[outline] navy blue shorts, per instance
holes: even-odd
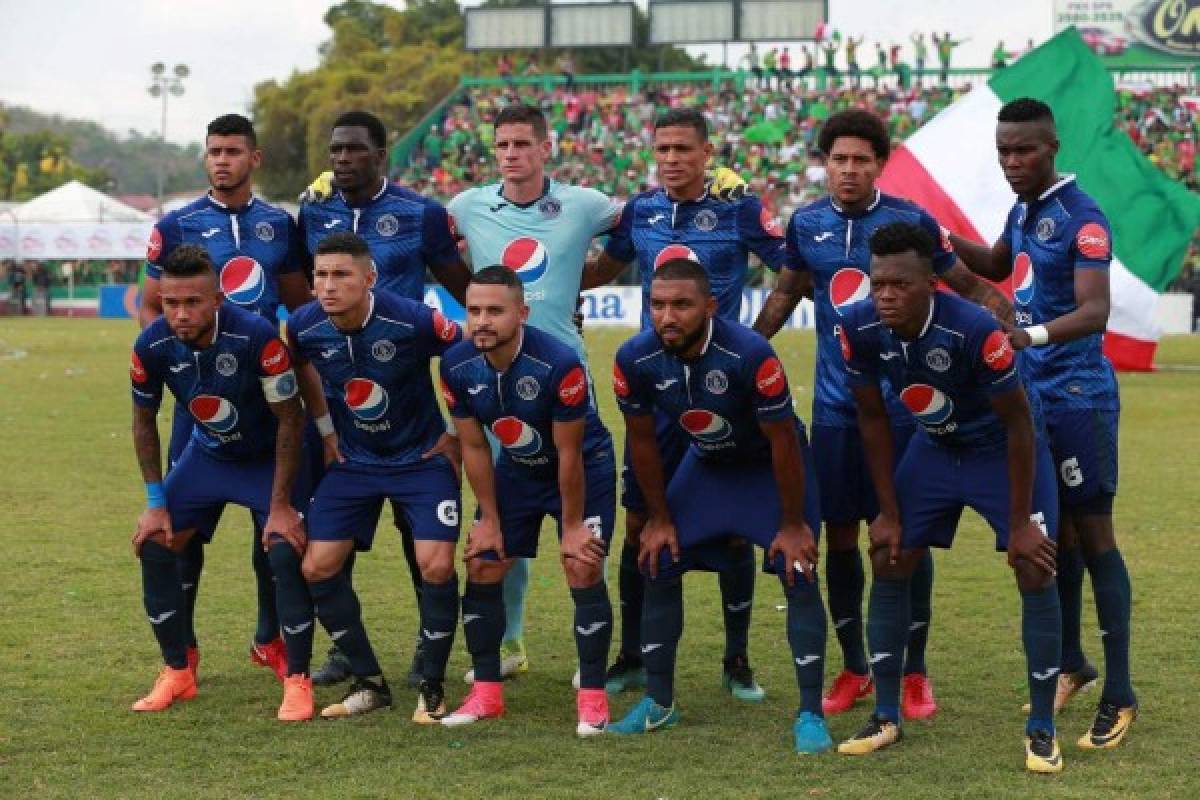
[[[1064,509],[1103,514],[1111,514],[1113,499],[1117,489],[1118,467],[1118,434],[1119,412],[1065,409],[1046,412],[1045,417],[1050,449],[1056,468],[1060,501]]]
[[[828,524],[856,524],[860,521],[871,522],[878,514],[878,504],[858,427],[838,427],[814,424],[811,429],[812,447],[816,461],[817,482],[820,490],[820,502],[823,520]],[[895,461],[899,463],[915,430],[915,424],[892,425]]]
[[[210,541],[226,505],[233,504],[249,509],[258,528],[264,525],[269,513],[275,466],[274,458],[241,461],[216,459],[202,446],[193,443],[186,447],[164,481],[168,509],[174,529],[178,531],[195,528],[199,537],[206,542]],[[302,514],[307,511],[310,487],[304,468],[298,472],[292,495],[293,507]]]
[[[655,411],[655,434],[663,467],[664,481],[669,483],[674,473],[690,446],[689,438],[670,417]],[[644,515],[646,511],[646,504],[639,485],[636,480],[631,463],[627,437],[626,439],[621,477],[622,490],[621,503],[627,511]]]
[[[690,449],[684,456],[667,487],[667,502],[680,547],[680,563],[671,563],[669,550],[660,555],[659,578],[673,577],[693,569],[723,571],[735,565],[730,557],[740,560],[745,557],[741,548],[730,550],[729,537],[741,537],[765,549],[769,547],[779,531],[781,508],[772,466],[769,460],[746,463],[727,463],[704,461]],[[804,516],[815,537],[819,540],[821,519],[812,452],[803,433],[800,440],[806,478]],[[777,573],[784,566],[779,555],[769,567]]]
[[[924,433],[913,436],[897,470],[895,482],[900,507],[904,549],[931,547],[950,548],[964,508],[971,508],[984,517],[995,533],[995,549],[1006,552],[1010,525],[1007,451],[1004,447],[984,452],[950,450],[932,443]],[[1042,525],[1044,531],[1052,540],[1057,538],[1059,512],[1050,451],[1039,441],[1035,453],[1035,470],[1031,516]]]
[[[542,522],[547,515],[557,521],[557,534],[560,541],[562,537],[561,512],[561,497],[557,478],[535,479],[516,471],[510,471],[501,467],[495,471],[495,485],[500,522],[506,554],[510,557],[536,558]],[[605,454],[585,462],[585,493],[583,515],[585,524],[608,545],[611,541],[615,525],[616,493],[615,455],[611,449]],[[495,552],[489,551],[482,556],[485,560],[495,560]]]
[[[309,539],[319,541],[342,541],[353,539],[357,550],[365,551],[371,548],[384,501],[391,500],[398,511],[402,510],[415,539],[456,542],[459,536],[460,490],[455,473],[449,461],[440,455],[425,461],[408,465],[391,467],[348,462],[331,464],[313,496],[309,517]]]

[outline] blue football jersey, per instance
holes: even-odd
[[[1041,325],[1076,310],[1074,275],[1077,269],[1108,270],[1111,258],[1111,235],[1106,218],[1094,201],[1068,176],[1049,189],[1030,205],[1019,201],[1010,212],[1002,237],[1012,252],[1014,302],[1018,326]],[[1114,411],[1119,409],[1119,396],[1114,372],[1103,352],[1103,334],[1098,332],[1069,342],[1026,348],[1019,355],[1019,365],[1047,408]]]
[[[147,249],[146,278],[161,278],[163,266],[173,251],[182,244],[193,244],[206,249],[218,271],[221,289],[226,299],[277,324],[277,313],[280,302],[277,276],[302,270],[305,258],[302,243],[295,222],[287,212],[254,197],[241,209],[233,209],[206,195],[179,209],[165,214],[153,227]]]
[[[190,440],[218,459],[233,460],[273,457],[278,421],[267,403],[280,402],[296,395],[298,389],[288,349],[279,337],[278,328],[256,314],[227,302],[217,311],[212,344],[197,350],[177,338],[161,315],[141,332],[134,344],[130,368],[133,401],[139,406],[157,410],[162,402],[164,385],[196,420]]]
[[[371,294],[371,309],[361,329],[349,333],[338,329],[315,300],[298,309],[289,320],[288,334],[294,356],[299,363],[311,362],[319,373],[339,440],[340,450],[349,462],[371,465],[393,466],[417,463],[446,430],[433,390],[429,361],[462,339],[459,326],[428,306],[382,289]]]
[[[941,275],[954,265],[956,257],[947,237],[933,218],[920,207],[903,199],[876,191],[875,199],[867,209],[855,214],[845,213],[828,195],[796,211],[789,222],[786,236],[787,268],[812,272],[817,348],[812,424],[839,427],[852,427],[857,425],[855,406],[847,385],[845,365],[840,352],[838,329],[848,306],[870,297],[870,237],[878,228],[897,222],[915,223],[925,228],[937,242],[933,261],[935,272]],[[888,391],[889,411],[895,418],[905,418],[907,414],[892,392]]]
[[[844,359],[849,385],[879,385],[884,378],[898,391],[900,399],[932,441],[942,446],[980,450],[1006,446],[1007,437],[1004,425],[991,407],[991,397],[1020,387],[1013,350],[1004,331],[987,310],[954,295],[937,292],[924,328],[915,341],[904,341],[880,321],[872,300],[861,301],[844,309],[839,335],[840,356]]]
[[[636,195],[626,203],[618,225],[606,245],[606,252],[616,260],[628,263],[636,260],[643,288],[642,329],[651,328],[649,303],[650,289],[655,269],[666,261],[675,258],[688,258],[699,263],[706,269],[718,304],[718,315],[724,319],[739,322],[743,290],[748,273],[748,256],[752,251],[770,270],[778,270],[784,263],[785,251],[780,222],[763,208],[759,199],[751,195],[733,203],[713,198],[706,192],[698,201],[674,202],[662,188]]]
[[[526,469],[536,477],[554,479],[557,474],[557,457],[553,437],[553,423],[586,419],[582,453],[585,461],[611,453],[612,442],[589,397],[589,382],[581,360],[573,349],[549,334],[531,326],[525,326],[516,357],[505,372],[498,372],[468,339],[449,349],[439,363],[444,397],[453,417],[475,418],[502,446],[497,467]]]
[[[685,361],[666,351],[654,330],[643,331],[620,346],[614,366],[614,389],[621,412],[628,415],[646,415],[657,411],[676,424],[700,458],[724,461],[750,461],[770,458],[770,445],[758,422],[791,419],[798,425],[784,368],[767,339],[737,322],[717,318],[712,320],[701,355],[693,361]]]
[[[367,242],[378,273],[376,287],[419,302],[424,296],[426,268],[454,263],[460,259],[445,208],[437,202],[398,185],[385,181],[379,192],[362,207],[350,206],[338,191],[321,202],[304,204],[299,212],[299,225],[307,255],[306,265],[310,267],[319,242],[329,233],[355,232]]]

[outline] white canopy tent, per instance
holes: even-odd
[[[16,207],[0,211],[0,258],[31,259],[139,259],[144,257],[153,217],[77,181],[71,181]]]

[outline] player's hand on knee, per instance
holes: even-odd
[[[464,561],[469,561],[491,551],[503,562],[507,557],[504,547],[503,536],[498,520],[483,515],[479,520],[475,521],[469,530],[463,556]]]
[[[333,171],[325,171],[316,177],[308,187],[298,195],[297,202],[301,205],[320,202],[331,196],[333,189]]]
[[[263,550],[269,550],[273,537],[278,537],[293,547],[299,556],[303,556],[307,545],[306,527],[302,516],[289,503],[277,506],[272,506],[265,524],[262,538]]]
[[[442,455],[449,460],[457,477],[461,475],[462,461],[461,445],[457,436],[447,432],[442,434],[432,448],[421,455],[424,460],[438,455]]]
[[[869,553],[873,555],[877,550],[887,550],[889,565],[897,565],[901,553],[902,529],[899,520],[893,517],[880,514],[868,525]]]
[[[336,432],[322,437],[323,455],[323,460],[326,467],[333,463],[344,463],[345,459],[340,450],[339,443],[339,439]]]
[[[581,522],[564,530],[561,545],[562,554],[564,558],[573,559],[589,567],[595,567],[601,565],[606,554],[606,549],[603,539],[593,534],[592,530],[585,524]]]
[[[134,551],[135,557],[140,557],[142,547],[144,543],[159,534],[163,545],[170,548],[174,541],[174,533],[168,511],[164,506],[157,508],[148,508],[139,515],[135,532],[131,540]]]
[[[776,535],[768,549],[768,558],[773,562],[777,556],[782,556],[786,571],[785,578],[789,587],[795,585],[795,574],[798,570],[808,582],[812,583],[815,579],[818,551],[812,531],[806,523],[802,522],[796,524],[784,524]]]
[[[726,167],[720,166],[712,170],[709,182],[709,193],[713,198],[728,202],[735,202],[745,197],[747,190],[747,184],[737,172]]]
[[[638,560],[639,566],[653,578],[657,578],[660,555],[664,547],[670,551],[672,563],[678,563],[680,555],[676,529],[671,521],[652,517],[647,522],[641,533]]]
[[[1056,574],[1056,545],[1033,520],[1025,520],[1010,531],[1008,546],[1008,564],[1015,568],[1019,560],[1027,562],[1046,574],[1052,575]]]

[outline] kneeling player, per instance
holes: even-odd
[[[177,700],[190,700],[196,695],[195,674],[188,664],[184,590],[179,580],[178,556],[193,538],[208,542],[227,502],[249,508],[264,530],[263,541],[276,576],[275,589],[289,661],[280,720],[302,720],[312,716],[312,691],[305,664],[292,657],[311,645],[312,605],[299,566],[306,536],[299,511],[308,495],[306,486],[295,486],[301,455],[304,416],[287,348],[268,321],[231,303],[222,304],[215,269],[206,252],[193,244],[177,248],[164,266],[159,287],[164,314],[144,330],[135,343],[130,370],[134,404],[134,445],[147,488],[148,506],[139,518],[133,544],[142,566],[145,607],[166,663],[152,691],[132,706],[137,711],[162,711]],[[189,442],[164,484],[156,419],[164,384],[197,422]]]
[[[621,720],[608,728],[618,734],[644,733],[673,726],[679,718],[673,699],[674,658],[683,627],[682,573],[694,567],[722,569],[729,553],[727,537],[739,535],[765,548],[787,596],[787,631],[802,700],[793,729],[795,749],[804,753],[822,752],[832,746],[822,713],[821,694],[826,623],[815,571],[820,520],[811,461],[802,425],[795,414],[783,367],[766,339],[739,324],[720,318],[704,267],[687,259],[672,259],[658,268],[649,291],[652,327],[625,343],[617,353],[613,385],[626,422],[632,467],[650,515],[640,538],[639,564],[650,576],[645,588],[641,651],[647,671],[647,695]],[[655,410],[674,420],[691,441],[687,451],[668,484],[655,435]]]
[[[576,351],[541,330],[524,324],[529,314],[520,277],[504,266],[491,266],[475,274],[465,294],[470,339],[448,350],[440,364],[445,400],[456,420],[463,447],[464,468],[478,500],[479,514],[467,540],[468,581],[462,603],[463,630],[475,669],[472,691],[459,711],[442,718],[442,725],[463,725],[502,715],[504,708],[500,647],[506,624],[501,581],[513,558],[535,558],[542,519],[549,514],[558,521],[563,565],[575,607],[574,626],[580,671],[577,699],[578,736],[601,734],[609,720],[604,669],[612,632],[612,609],[601,571],[615,516],[615,460],[611,439],[590,399],[587,375]],[[502,447],[494,466],[485,428],[490,431]]]
[[[370,550],[384,500],[403,510],[414,536],[416,558],[424,581],[419,606],[424,641],[423,674],[414,722],[431,723],[444,712],[443,693],[444,673],[457,625],[458,593],[453,554],[459,531],[459,490],[456,464],[432,450],[447,448],[448,437],[437,405],[430,375],[430,360],[461,339],[458,326],[425,305],[373,287],[377,276],[366,241],[351,232],[328,235],[317,244],[314,271],[315,301],[298,309],[289,322],[289,334],[306,398],[324,392],[331,414],[317,419],[330,459],[329,469],[314,493],[309,521],[310,541],[302,567],[322,624],[350,664],[354,680],[342,702],[323,709],[322,717],[342,717],[391,706],[391,694],[364,629],[359,602],[345,567],[354,550]]]
[[[843,754],[862,755],[892,744],[900,738],[900,674],[910,615],[909,578],[928,546],[950,548],[963,508],[974,508],[995,530],[997,550],[1006,551],[1022,597],[1022,633],[1028,666],[1031,710],[1026,727],[1026,767],[1033,772],[1059,772],[1063,764],[1055,735],[1053,702],[1060,651],[1059,602],[1054,580],[1057,509],[1053,471],[1048,449],[1036,440],[1030,406],[1015,369],[1013,351],[1005,333],[986,311],[958,297],[937,292],[932,266],[933,238],[918,225],[895,223],[876,230],[871,239],[871,299],[853,305],[846,314],[840,340],[856,405],[866,455],[881,511],[869,528],[874,576],[868,612],[868,642],[877,690],[875,711],[861,731],[838,747]],[[879,382],[886,378],[921,425],[893,473],[894,443]]]

